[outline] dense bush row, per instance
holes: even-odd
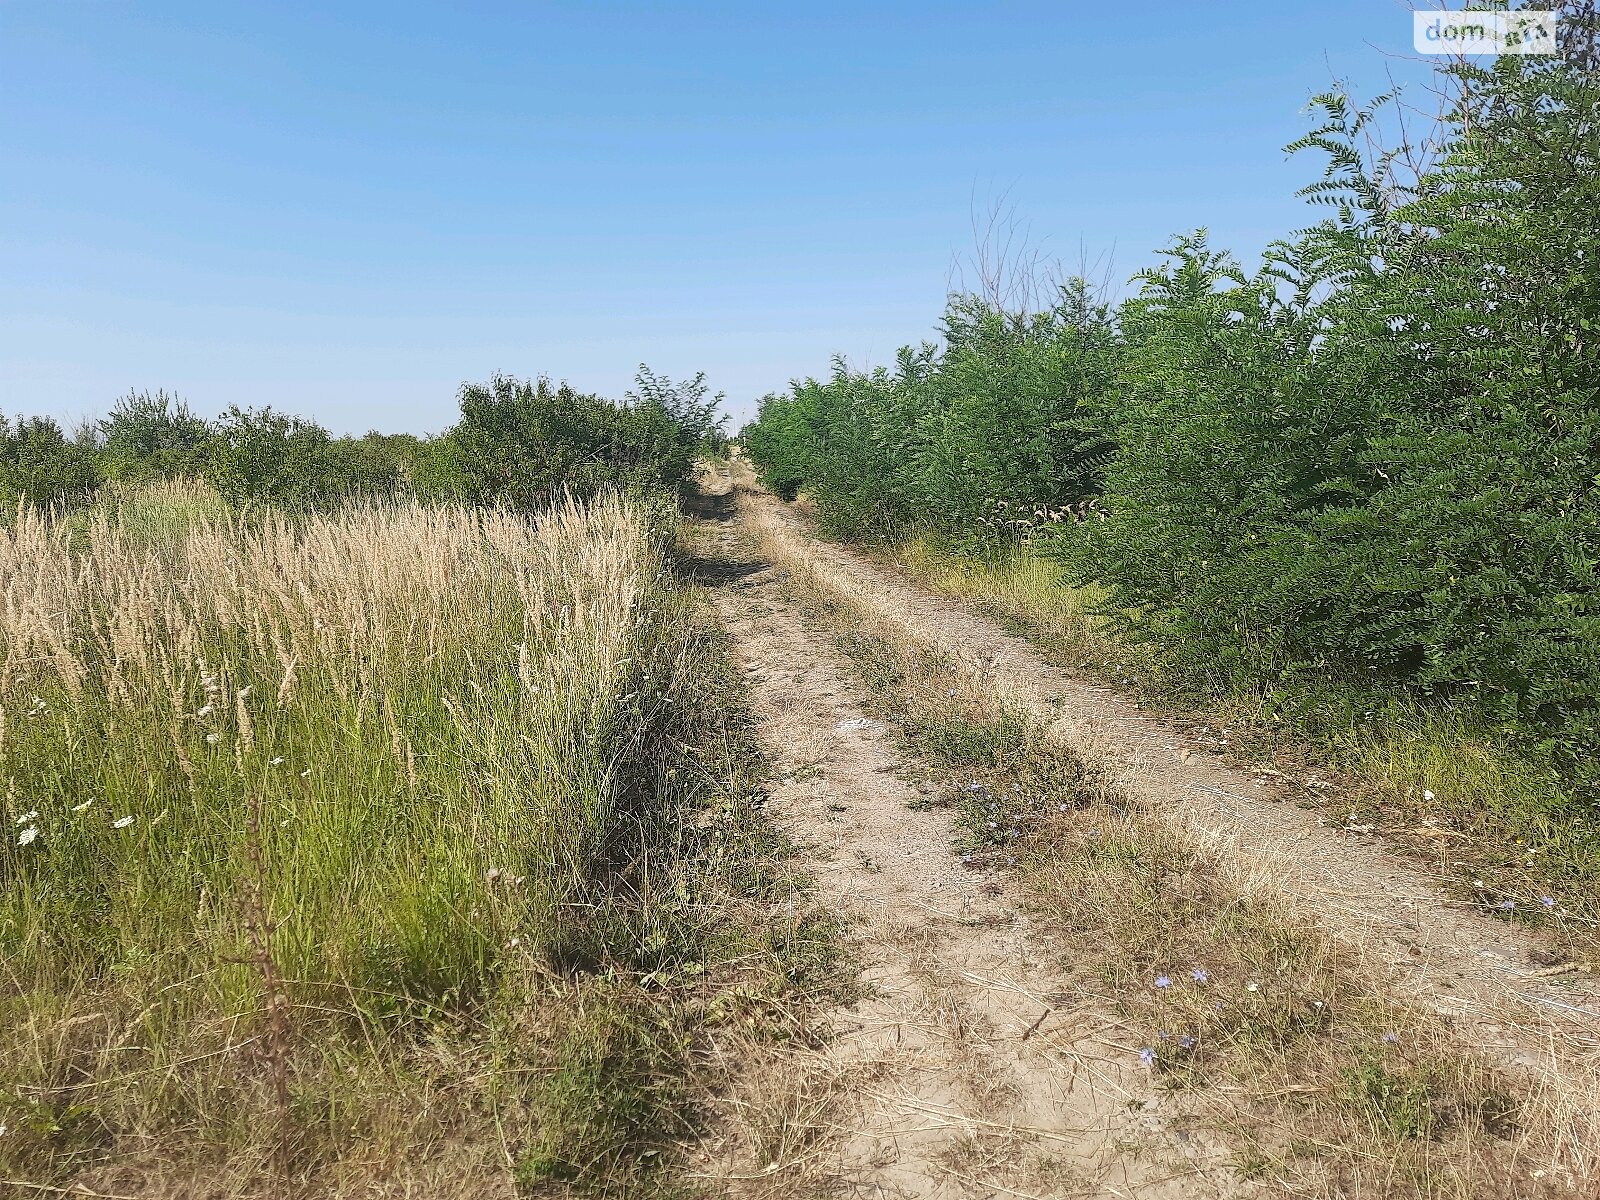
[[[266,500],[292,508],[316,508],[348,497],[410,494],[421,498],[501,503],[520,508],[535,507],[562,490],[586,497],[607,486],[641,490],[677,489],[687,477],[696,454],[720,439],[716,397],[709,397],[702,375],[678,385],[641,367],[636,390],[619,403],[540,379],[531,382],[498,375],[485,384],[464,385],[460,393],[460,420],[450,431],[434,437],[369,433],[362,437],[336,437],[313,421],[267,409],[230,408],[216,420],[205,420],[165,392],[132,394],[116,403],[109,415],[68,434],[50,417],[0,418],[0,503],[11,509],[22,499],[47,504],[88,496],[100,483],[202,477],[235,502]]]
[[[1175,657],[1251,686],[1312,674],[1472,705],[1539,738],[1594,782],[1589,756],[1600,743],[1600,461],[1600,80],[1593,23],[1569,5],[1564,57],[1511,57],[1450,72],[1458,99],[1434,161],[1401,183],[1397,158],[1368,150],[1375,115],[1335,93],[1319,98],[1326,121],[1293,147],[1327,154],[1327,174],[1304,194],[1333,207],[1332,217],[1269,248],[1253,275],[1197,234],[1177,239],[1119,307],[1096,306],[1080,283],[1049,313],[1021,316],[969,298],[954,300],[944,320],[944,346],[902,350],[897,370],[809,380],[767,400],[742,439],[770,485],[786,495],[806,488],[826,522],[844,535],[877,536],[918,528],[977,538],[1092,497],[1109,519],[1061,526],[1053,541],[1078,576],[1109,587],[1108,611]]]

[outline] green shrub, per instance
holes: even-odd
[[[131,392],[116,402],[108,415],[95,423],[100,471],[104,478],[133,482],[198,475],[203,472],[207,447],[212,437],[211,425],[191,411],[185,402],[160,390],[156,394]]]
[[[611,486],[636,492],[676,491],[687,478],[705,438],[714,427],[703,397],[703,381],[697,378],[679,390],[641,368],[642,393],[624,405],[541,378],[530,382],[498,374],[485,384],[465,385],[460,392],[461,419],[445,439],[449,444],[430,454],[423,476],[427,489],[473,501],[504,503],[520,509],[537,508],[564,491],[585,498]]]
[[[1119,350],[1107,310],[1091,301],[1086,285],[1077,280],[1064,289],[1054,310],[1030,315],[1004,313],[973,297],[955,297],[945,313],[943,352],[930,345],[900,350],[896,372],[852,373],[837,359],[831,380],[795,383],[788,394],[764,399],[757,422],[741,435],[768,486],[789,498],[803,485],[816,497],[825,524],[855,536],[881,536],[910,525],[966,534],[1040,506],[1059,507],[1092,493],[1111,446],[1086,412],[1113,379]]]
[[[22,499],[37,503],[51,503],[91,491],[99,480],[93,448],[85,438],[69,439],[54,420],[46,417],[20,417],[10,420],[0,413],[0,504],[13,509]]]
[[[835,373],[768,398],[742,438],[764,481],[782,496],[808,491],[826,528],[857,538],[931,531],[949,545],[1062,529],[1052,542],[1076,582],[1105,590],[1105,615],[1162,652],[1177,671],[1234,689],[1404,694],[1485,717],[1589,785],[1600,783],[1600,609],[1595,574],[1600,561],[1600,270],[1600,64],[1593,13],[1563,5],[1564,54],[1450,68],[1459,99],[1434,163],[1405,178],[1397,168],[1412,147],[1371,151],[1387,98],[1361,109],[1337,91],[1319,98],[1324,123],[1289,148],[1326,154],[1327,171],[1302,194],[1333,209],[1330,218],[1270,247],[1250,274],[1198,232],[1175,240],[1114,313],[1094,304],[1080,283],[1049,314],[1002,313],[974,298],[954,299],[945,315],[943,346],[901,350],[897,372]],[[1107,520],[1058,524],[1063,505],[1093,495]]]

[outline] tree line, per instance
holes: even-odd
[[[1176,238],[1120,304],[1104,304],[1084,280],[1069,281],[1046,311],[1020,312],[976,295],[951,298],[939,343],[901,349],[894,369],[834,371],[767,398],[741,439],[769,485],[785,496],[806,490],[827,527],[847,537],[890,538],[918,530],[977,547],[1025,534],[1067,563],[1071,580],[1106,588],[1105,615],[1191,673],[1259,689],[1298,679],[1335,680],[1470,707],[1538,742],[1592,789],[1600,780],[1600,591],[1600,83],[1593,4],[1563,5],[1561,55],[1454,64],[1442,74],[1451,96],[1431,151],[1376,140],[1394,97],[1359,105],[1337,89],[1316,99],[1321,123],[1288,149],[1323,154],[1325,172],[1301,194],[1329,209],[1326,219],[1272,244],[1250,272],[1199,231]],[[1091,502],[1105,519],[1080,521]]]
[[[326,507],[346,498],[403,494],[429,499],[535,508],[559,491],[587,497],[605,487],[672,492],[684,484],[698,454],[721,443],[720,395],[710,396],[703,374],[678,383],[641,366],[634,389],[618,402],[542,378],[527,380],[496,374],[487,383],[463,385],[459,393],[459,421],[435,437],[371,432],[361,437],[335,436],[314,420],[272,409],[231,406],[216,419],[201,418],[184,401],[163,391],[131,393],[114,404],[108,414],[68,432],[49,416],[0,417],[0,504],[12,509],[20,502],[63,504],[90,497],[103,483],[142,483],[173,477],[202,478],[234,503],[267,502],[294,509]]]

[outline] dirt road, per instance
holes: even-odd
[[[1065,674],[994,623],[811,534],[794,511],[757,487],[737,459],[732,470],[708,479],[711,590],[752,677],[762,734],[784,774],[772,800],[780,817],[809,848],[823,898],[853,916],[871,990],[828,1044],[797,1068],[791,1055],[777,1078],[752,1079],[741,1104],[773,1114],[828,1113],[829,1127],[722,1147],[723,1178],[755,1195],[811,1194],[825,1181],[861,1196],[1238,1194],[1243,1187],[1226,1167],[1226,1152],[1186,1126],[1174,1099],[1152,1091],[1132,1045],[1118,1035],[1100,1006],[1059,1012],[1058,986],[1027,922],[1004,897],[952,859],[948,815],[910,810],[917,793],[896,775],[896,743],[866,717],[827,632],[808,627],[784,579],[784,558],[799,555],[813,566],[805,586],[833,587],[936,647],[1048,723],[1057,736],[1137,803],[1161,812],[1222,852],[1242,890],[1272,888],[1350,949],[1389,993],[1447,1015],[1463,1040],[1563,1096],[1576,1138],[1589,1136],[1600,1068],[1600,997],[1590,976],[1541,974],[1522,931],[1450,901],[1412,867],[1373,844],[1327,829],[1251,773],[1228,764],[1107,687]]]
[[[891,734],[865,713],[829,634],[806,625],[780,571],[761,559],[740,525],[724,480],[712,501],[716,527],[704,573],[753,683],[751,702],[780,775],[770,802],[780,822],[803,844],[820,900],[849,918],[852,948],[864,965],[865,997],[838,1016],[822,1050],[782,1053],[741,1080],[733,1106],[740,1114],[729,1143],[717,1147],[718,1178],[736,1194],[919,1197],[1070,1195],[1200,1197],[1238,1194],[1221,1150],[1188,1131],[1173,1101],[1152,1090],[1134,1045],[1116,1036],[1099,1006],[1069,1007],[1028,922],[988,877],[963,869],[952,853],[949,814],[917,809],[918,791],[895,773],[902,762]]]

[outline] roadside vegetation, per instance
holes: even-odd
[[[1069,280],[1043,308],[1018,307],[1003,287],[952,298],[935,344],[902,350],[894,370],[836,371],[769,398],[740,441],[775,492],[808,497],[824,530],[877,547],[953,589],[986,598],[1081,665],[1247,732],[1259,748],[1293,748],[1349,772],[1353,784],[1338,815],[1356,824],[1441,827],[1432,849],[1464,887],[1524,906],[1552,893],[1589,921],[1600,870],[1600,643],[1593,549],[1600,539],[1596,475],[1600,276],[1583,266],[1600,254],[1600,61],[1592,6],[1562,5],[1563,55],[1455,67],[1440,79],[1450,104],[1432,138],[1384,143],[1392,101],[1360,105],[1337,90],[1318,99],[1321,123],[1290,149],[1321,154],[1327,169],[1303,194],[1331,209],[1329,218],[1272,245],[1252,272],[1196,232],[1177,238],[1120,304],[1105,303],[1085,280]],[[1463,834],[1483,844],[1468,855],[1453,848]]]

